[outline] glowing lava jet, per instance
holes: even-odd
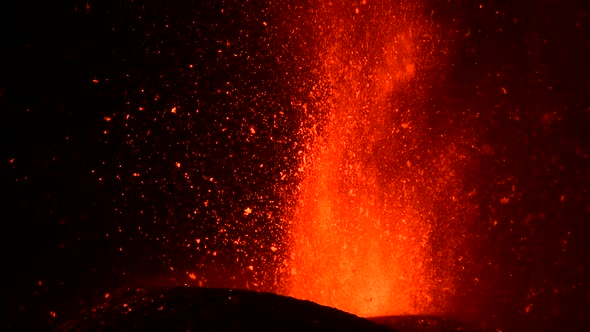
[[[430,242],[432,231],[431,195],[457,185],[455,176],[439,177],[440,172],[449,173],[440,151],[427,151],[426,127],[422,107],[426,98],[430,78],[428,71],[441,61],[433,50],[438,45],[428,21],[422,17],[420,6],[386,2],[376,4],[363,2],[359,4],[324,3],[314,11],[315,46],[317,71],[316,96],[298,102],[307,120],[303,123],[300,134],[305,144],[300,170],[303,175],[292,229],[289,295],[331,306],[363,316],[370,316],[432,312],[442,300],[433,300],[432,290],[434,282]]]

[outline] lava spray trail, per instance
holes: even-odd
[[[452,285],[449,278],[436,271],[445,269],[433,263],[432,246],[434,195],[453,195],[459,185],[449,158],[456,159],[458,153],[451,147],[442,148],[432,141],[425,115],[428,85],[434,79],[432,73],[443,62],[439,43],[428,20],[422,17],[420,6],[386,1],[378,3],[364,1],[346,4],[325,3],[314,11],[315,19],[316,84],[311,97],[299,103],[305,119],[299,134],[305,145],[300,170],[304,175],[299,187],[299,197],[293,223],[289,296],[310,300],[364,316],[433,312],[444,305],[440,289],[450,293]]]

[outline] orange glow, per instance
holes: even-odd
[[[432,213],[423,194],[427,189],[425,172],[444,165],[415,166],[410,153],[415,147],[410,145],[425,127],[420,122],[419,109],[407,109],[411,106],[418,107],[424,98],[425,72],[437,63],[430,50],[436,46],[426,20],[422,19],[418,6],[395,3],[370,4],[359,8],[327,3],[317,10],[320,24],[317,43],[318,102],[300,102],[308,122],[302,125],[301,135],[307,147],[299,169],[303,174],[292,228],[289,295],[331,306],[362,316],[425,313],[434,310],[430,269],[429,241],[432,229],[428,218]],[[401,92],[412,99],[402,101]],[[319,124],[317,118],[323,118],[325,122]],[[407,89],[419,87],[408,94]]]

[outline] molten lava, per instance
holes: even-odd
[[[439,154],[430,153],[425,147],[424,133],[426,129],[422,106],[430,78],[426,72],[440,61],[432,50],[436,45],[428,21],[422,18],[419,6],[387,2],[375,4],[363,2],[360,6],[325,3],[316,10],[317,36],[316,45],[317,73],[316,97],[300,103],[306,118],[300,132],[307,148],[303,153],[300,171],[304,174],[299,187],[299,198],[292,228],[291,281],[288,295],[331,306],[363,316],[420,313],[434,310],[431,248],[429,240],[432,232],[428,191],[437,191],[428,177],[440,170]],[[442,187],[448,186],[443,179],[434,181]]]

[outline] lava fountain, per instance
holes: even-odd
[[[442,148],[433,143],[429,136],[425,105],[428,98],[428,86],[434,79],[432,69],[439,67],[444,58],[432,24],[422,15],[420,6],[408,3],[363,1],[359,5],[323,2],[314,12],[316,78],[312,96],[296,102],[305,116],[299,135],[305,146],[300,152],[302,180],[298,188],[298,198],[292,224],[289,295],[331,306],[362,316],[371,316],[433,312],[445,304],[440,296],[434,299],[434,288],[452,290],[451,279],[434,273],[438,269],[433,262],[431,239],[433,228],[433,197],[439,194],[447,195],[458,187],[459,179],[444,161],[452,158],[453,148]]]

